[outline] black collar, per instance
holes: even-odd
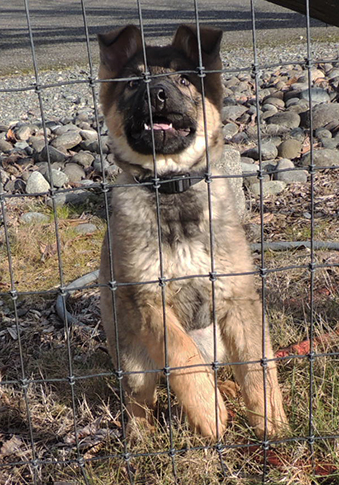
[[[157,186],[159,193],[173,194],[182,193],[189,189],[193,185],[198,183],[205,179],[205,173],[194,173],[196,174],[184,173],[185,174],[175,173],[172,172],[160,177],[155,178],[154,176],[142,177],[135,177],[135,179],[138,183],[143,184],[145,183],[144,187],[152,191],[155,191]]]

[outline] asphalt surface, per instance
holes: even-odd
[[[88,59],[85,39],[83,14],[80,0],[29,0],[29,18],[32,29],[38,67],[42,69],[71,66],[75,64],[86,65]],[[0,0],[0,76],[30,71],[32,67],[32,58],[24,0]],[[250,0],[199,0],[199,18],[201,22],[224,29],[224,48],[230,50],[235,47],[252,47],[252,30]],[[297,43],[306,38],[305,21],[304,16],[262,0],[255,0],[257,46]],[[163,44],[168,42],[176,27],[181,23],[195,23],[194,0],[142,0],[142,13],[147,39],[150,43],[156,42]],[[136,0],[84,0],[90,41],[90,48],[94,63],[98,63],[98,53],[96,34],[129,23],[138,23],[138,10]],[[335,41],[339,39],[339,28],[329,27],[318,21],[311,20],[312,38],[316,40]]]

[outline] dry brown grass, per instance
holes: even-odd
[[[0,386],[0,485],[20,485],[33,483],[32,467],[27,462],[37,458],[36,479],[38,484],[86,484],[101,485],[130,483],[124,456],[118,383],[113,375],[110,360],[104,349],[105,343],[101,336],[95,337],[78,327],[73,327],[67,340],[63,326],[54,312],[55,295],[19,297],[18,304],[22,357],[21,361],[15,318],[9,297],[0,297],[0,378],[5,385]],[[333,338],[317,346],[313,367],[313,422],[315,439],[313,461],[306,440],[309,430],[310,363],[308,357],[286,358],[279,362],[279,376],[291,429],[290,436],[300,439],[273,445],[267,453],[266,483],[274,485],[334,485],[339,483],[339,453],[338,440],[317,438],[339,434],[339,336],[334,333],[339,327],[339,294],[338,252],[316,251],[316,262],[332,265],[316,270],[314,285],[314,332],[315,338],[332,331]],[[201,449],[208,444],[190,431],[173,395],[171,399],[173,442],[169,438],[169,406],[164,385],[159,390],[155,432],[144,430],[129,449],[129,469],[135,484],[174,485],[173,462],[181,485],[258,485],[262,483],[264,451],[246,422],[244,405],[240,396],[228,403],[230,422],[220,453],[213,449]],[[309,252],[304,250],[285,253],[266,252],[265,261],[269,270],[298,265],[303,267],[267,273],[267,310],[275,350],[308,339],[310,326],[309,291],[310,287]],[[55,244],[54,221],[42,226],[22,226],[17,219],[26,207],[17,205],[10,210],[9,228],[16,286],[21,291],[51,289],[59,284],[57,256],[52,250],[43,257],[42,245]],[[104,225],[103,221],[91,215],[92,209],[84,207],[78,210],[59,213],[62,260],[66,282],[98,267],[99,253]],[[277,210],[276,198],[266,202],[267,214],[275,214],[267,223],[266,231],[273,240],[290,239],[296,235],[293,216],[299,222],[303,207],[293,215]],[[97,289],[77,293],[70,298],[68,309],[89,327],[95,327],[100,319]],[[321,221],[320,237],[338,241],[338,229],[334,216],[328,212]],[[72,220],[95,220],[99,230],[95,235],[75,236]],[[3,245],[0,262],[1,291],[6,292],[9,288],[8,266]],[[17,380],[22,380],[22,363],[26,378],[31,381],[25,391]],[[33,432],[34,456],[32,452],[27,403]],[[303,239],[310,222],[302,219],[301,225]],[[226,367],[219,372],[228,379],[232,376]],[[83,473],[75,461],[80,457],[84,460]],[[292,187],[284,196],[286,201],[293,197]],[[70,373],[76,377],[74,386],[67,380]],[[172,446],[176,450],[172,460],[168,453]],[[76,441],[74,424],[77,430],[78,446]],[[255,223],[255,211],[251,218]]]

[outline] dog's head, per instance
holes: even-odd
[[[196,27],[182,25],[177,30],[170,46],[160,47],[147,47],[144,53],[140,31],[136,26],[131,25],[99,36],[101,59],[99,75],[101,79],[112,79],[112,82],[103,82],[101,86],[101,100],[107,124],[113,140],[113,147],[118,163],[140,166],[151,171],[153,167],[153,150],[156,155],[158,171],[164,173],[168,171],[177,172],[190,169],[204,163],[206,150],[204,120],[206,120],[208,145],[211,153],[217,150],[219,154],[222,143],[220,132],[220,111],[222,100],[222,87],[220,73],[209,73],[201,79],[197,72],[199,64],[199,49]],[[200,30],[201,59],[205,70],[221,70],[219,51],[222,31],[202,26]],[[203,96],[205,100],[205,115],[203,108]],[[145,66],[145,53],[147,62],[147,70]],[[148,68],[149,76],[145,75]]]

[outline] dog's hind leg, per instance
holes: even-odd
[[[248,418],[256,433],[261,438],[265,436],[265,426],[269,437],[281,434],[282,429],[287,427],[287,420],[283,408],[281,391],[278,382],[275,362],[269,361],[273,356],[268,329],[266,327],[265,338],[265,353],[262,344],[261,305],[258,299],[254,297],[253,299],[232,302],[225,312],[219,323],[229,361],[233,363],[244,362],[244,364],[233,365],[233,371],[242,393],[247,408]],[[263,362],[267,370],[264,377]],[[263,355],[268,361],[263,361]],[[265,412],[267,420],[265,425]]]
[[[185,332],[172,311],[168,309],[166,313],[167,353],[167,361],[169,368],[170,385],[186,412],[190,425],[204,436],[215,439],[223,435],[227,421],[227,411],[219,390],[215,388],[212,371],[205,363],[201,354],[192,338]],[[153,307],[148,307],[143,314],[145,320],[142,325],[141,340],[149,355],[159,368],[165,367],[165,344],[162,312]],[[218,411],[216,419],[216,406]]]

